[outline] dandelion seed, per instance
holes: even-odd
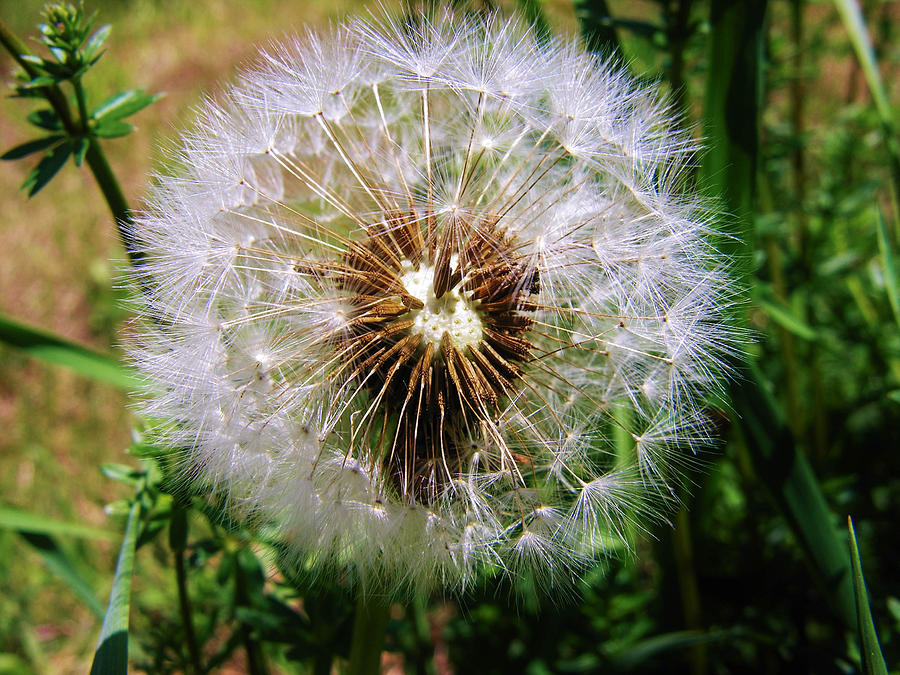
[[[653,92],[640,88],[620,70],[565,40],[538,41],[520,20],[461,18],[449,13],[432,20],[360,22],[272,47],[220,101],[204,104],[196,131],[184,135],[176,158],[181,169],[158,178],[136,232],[146,257],[140,269],[147,318],[130,352],[151,385],[140,409],[161,423],[159,441],[185,449],[183,475],[225,496],[231,513],[278,525],[298,564],[323,574],[338,573],[391,589],[466,588],[486,566],[557,584],[624,543],[631,520],[639,528],[671,499],[667,483],[702,436],[702,399],[718,387],[738,336],[725,319],[732,292],[726,264],[708,242],[711,215],[698,198],[677,186],[694,149]],[[630,459],[611,441],[620,427],[635,441]]]

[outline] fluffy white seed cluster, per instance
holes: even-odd
[[[130,354],[151,385],[139,408],[158,424],[159,441],[182,450],[182,474],[224,500],[231,515],[276,526],[300,567],[397,590],[462,589],[487,568],[556,583],[626,543],[630,534],[661,514],[673,496],[668,483],[705,434],[702,399],[717,389],[737,336],[726,320],[732,285],[710,240],[710,215],[696,196],[685,192],[683,178],[695,148],[656,95],[571,40],[539,41],[520,20],[463,18],[448,13],[434,19],[360,21],[270,47],[222,98],[204,103],[194,130],[184,134],[172,159],[177,168],[157,179],[135,233],[147,257],[139,270],[146,305]]]

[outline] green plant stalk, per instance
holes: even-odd
[[[791,0],[791,34],[793,51],[790,96],[791,123],[794,145],[791,155],[792,178],[794,191],[793,212],[799,253],[802,283],[812,290],[819,287],[814,278],[815,268],[806,208],[806,157],[804,141],[805,125],[804,49],[803,16],[804,0]],[[794,427],[805,439],[805,445],[811,456],[821,461],[825,459],[827,426],[824,405],[821,372],[818,362],[818,350],[810,343],[801,344],[804,360],[810,364],[806,396],[797,399],[798,404],[804,398],[812,402],[810,415],[806,416],[800,406],[793,407],[792,414],[801,422]],[[809,302],[805,304],[801,315],[804,321],[810,322]],[[795,394],[800,390],[794,382],[793,387]],[[783,299],[790,300],[786,292]],[[792,343],[794,338],[787,337]]]
[[[170,548],[172,549],[182,624],[185,632],[185,639],[194,674],[201,675],[204,671],[195,632],[192,616],[192,609],[187,586],[187,576],[185,566],[185,546],[187,538],[187,515],[184,509],[175,504],[170,520]],[[176,528],[178,535],[172,534]]]
[[[249,675],[268,675],[268,669],[261,645],[253,636],[251,628],[242,623],[238,629],[247,655],[248,671]],[[248,607],[251,605],[245,573],[239,561],[235,560],[234,567],[235,597],[235,605]]]
[[[75,96],[79,114],[81,131],[82,135],[87,136],[89,130],[88,125],[89,115],[87,109],[85,92],[81,81],[81,77],[79,76],[71,80]]]
[[[380,671],[381,658],[390,611],[390,602],[382,596],[378,596],[361,593],[357,602],[351,649],[347,675],[377,675]]]
[[[676,569],[685,625],[690,629],[703,630],[702,613],[699,589],[694,564],[694,557],[689,516],[687,506],[681,505],[676,515],[671,533],[671,544]],[[674,13],[668,15],[668,38],[670,61],[668,71],[668,78],[672,93],[673,109],[684,123],[688,123],[688,116],[686,84],[684,80],[684,51],[688,37],[688,22],[690,14],[691,0],[678,0]],[[693,675],[701,675],[707,671],[706,644],[698,643],[691,646],[690,667]]]
[[[106,201],[114,220],[120,239],[133,266],[139,264],[142,256],[136,245],[133,235],[134,223],[129,205],[97,139],[92,138],[85,159]],[[48,86],[39,88],[61,121],[66,134],[72,139],[85,137],[87,128],[87,113],[84,104],[83,91],[79,96],[80,84],[74,84],[81,114],[80,124],[74,122],[66,97],[57,85]],[[21,57],[32,53],[24,43],[0,19],[0,42],[29,76],[34,77],[38,74],[30,64]]]
[[[173,560],[175,569],[180,611],[187,645],[193,671],[199,675],[203,670],[192,619],[192,610],[187,587],[187,581],[183,549],[173,550]]]

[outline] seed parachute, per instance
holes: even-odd
[[[156,423],[156,441],[182,450],[178,464],[183,479],[221,499],[232,516],[276,528],[299,568],[399,591],[464,588],[486,571],[559,584],[628,542],[628,536],[663,515],[675,496],[669,485],[707,436],[705,402],[718,391],[740,336],[727,320],[734,290],[725,261],[711,243],[713,212],[684,186],[696,148],[655,93],[636,84],[618,68],[565,39],[541,41],[518,19],[446,15],[361,21],[270,46],[224,95],[203,105],[193,131],[184,133],[170,157],[174,170],[157,178],[135,232],[145,257],[137,273],[143,291],[143,315],[128,350],[149,384],[137,407]]]

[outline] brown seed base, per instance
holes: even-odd
[[[368,405],[353,425],[351,451],[385,465],[397,490],[410,502],[433,502],[443,485],[468,469],[475,439],[484,438],[484,427],[496,422],[500,403],[521,392],[525,366],[534,348],[527,334],[533,320],[525,313],[536,309],[530,297],[538,291],[538,272],[526,264],[513,242],[497,228],[497,218],[482,218],[475,222],[452,215],[438,228],[435,218],[396,213],[367,228],[366,240],[352,244],[341,265],[341,286],[350,296],[354,312],[349,333],[338,348],[346,357],[341,379],[359,381],[368,395]],[[479,345],[455,345],[446,331],[437,347],[415,331],[411,312],[424,307],[402,284],[403,262],[433,267],[433,291],[437,299],[456,287],[477,310],[484,331]]]

